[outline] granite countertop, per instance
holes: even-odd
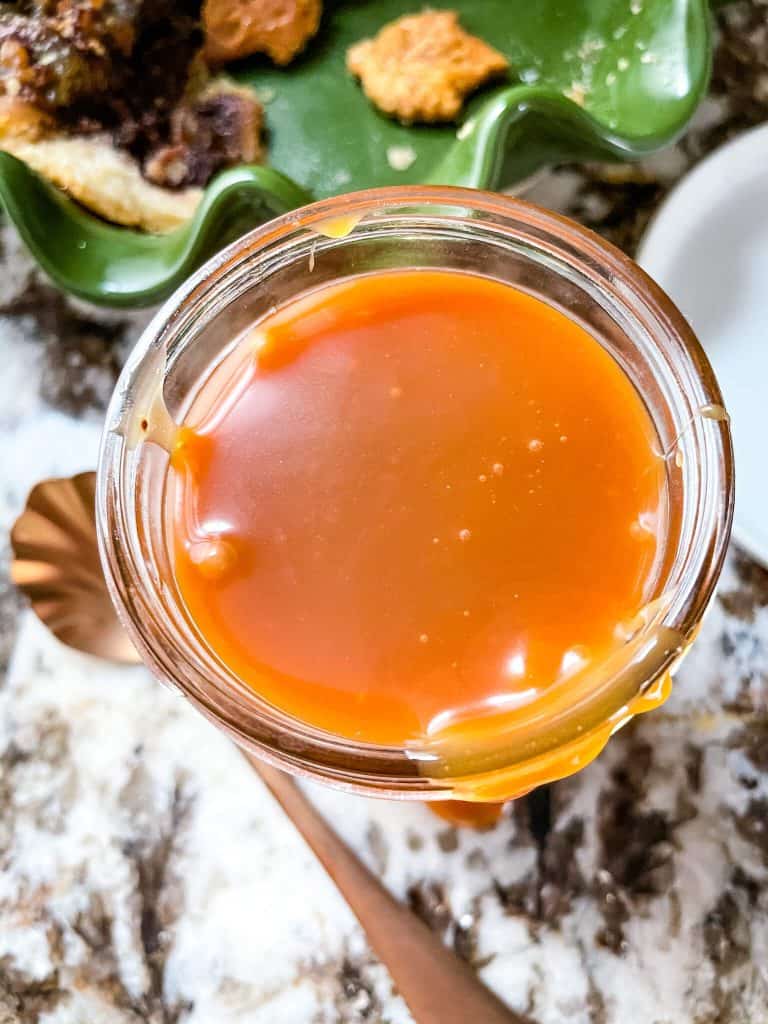
[[[229,742],[140,668],[110,667],[59,646],[21,604],[7,581],[5,547],[0,595],[0,658],[8,675],[0,691],[0,1024],[405,1024],[412,1019],[329,880]],[[734,547],[714,605],[666,707],[629,724],[585,772],[514,803],[493,832],[455,831],[419,805],[387,804],[309,787],[320,808],[393,890],[430,923],[531,1024],[759,1024],[768,1018],[768,575]],[[122,361],[147,317],[105,314],[64,300],[38,274],[8,228],[0,237],[0,524],[3,538],[35,481],[95,467],[102,413]],[[567,211],[630,251],[669,186],[696,160],[727,137],[768,118],[768,5],[756,1],[733,4],[718,15],[720,35],[711,94],[678,146],[637,167],[562,167],[542,175],[529,197]]]

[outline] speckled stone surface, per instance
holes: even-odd
[[[0,691],[0,1024],[406,1024],[411,1018],[343,903],[265,791],[227,741],[141,669],[113,668],[64,649],[23,609],[7,582],[5,548],[0,591],[0,657],[7,677]],[[518,801],[491,833],[456,832],[416,805],[389,805],[310,787],[317,804],[400,898],[406,900],[531,1024],[765,1024],[768,1009],[768,574],[733,550],[713,608],[667,706],[625,728],[586,772]],[[146,317],[112,316],[68,304],[38,277],[13,235],[3,232],[0,263],[0,524],[5,534],[36,480],[94,467],[102,412],[120,364]],[[711,95],[682,143],[640,168],[564,167],[545,174],[530,197],[565,210],[632,252],[642,229],[671,183],[693,162],[731,134],[768,118],[768,5],[738,2],[719,15],[721,35]]]

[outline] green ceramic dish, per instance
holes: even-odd
[[[126,307],[147,305],[162,299],[210,254],[267,218],[318,198],[368,187],[401,183],[442,183],[492,189],[512,185],[546,163],[567,159],[635,159],[661,148],[682,132],[706,88],[711,56],[709,9],[705,0],[456,0],[446,5],[459,11],[464,26],[508,55],[512,69],[509,81],[482,90],[468,105],[462,125],[404,127],[376,113],[344,68],[345,52],[350,43],[373,34],[387,21],[422,6],[412,0],[360,0],[327,4],[323,27],[304,57],[286,69],[272,68],[262,61],[247,61],[230,69],[235,77],[256,87],[265,105],[269,137],[269,167],[245,166],[222,173],[207,187],[203,203],[190,224],[166,236],[152,236],[102,223],[42,181],[11,155],[0,152],[0,199],[39,263],[62,288],[97,303]]]

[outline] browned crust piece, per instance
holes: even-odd
[[[303,50],[306,44],[318,31],[322,10],[322,0],[206,0],[203,9],[203,23],[206,37],[205,56],[212,64],[220,64],[257,53],[264,53],[278,65],[287,65]]]
[[[198,94],[186,100],[171,115],[170,142],[154,151],[145,163],[144,172],[148,180],[158,185],[173,188],[205,185],[217,171],[243,162],[248,163],[260,162],[264,155],[262,147],[263,109],[252,90],[221,78],[212,81]]]
[[[507,60],[501,53],[461,28],[456,11],[427,10],[420,14],[405,16],[383,27],[376,37],[358,42],[347,51],[347,68],[360,80],[366,96],[383,112],[405,123],[450,121],[456,118],[467,95],[490,79],[503,74],[510,67]]]

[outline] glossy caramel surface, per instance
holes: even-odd
[[[650,597],[663,538],[666,502],[665,471],[650,418],[628,377],[598,342],[561,312],[502,282],[451,271],[394,271],[354,278],[304,294],[254,327],[201,386],[175,442],[168,487],[170,529],[177,587],[203,638],[220,659],[267,700],[308,723],[350,738],[399,745],[493,713],[535,704],[546,717],[548,692],[593,665],[621,642],[622,628]]]

